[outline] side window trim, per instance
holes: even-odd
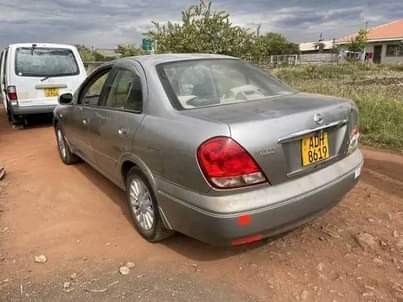
[[[103,97],[105,94],[106,87],[113,71],[112,66],[108,66],[97,71],[96,74],[92,75],[91,78],[87,79],[84,85],[83,89],[80,89],[80,92],[77,98],[77,102],[76,105],[84,106],[89,107],[99,107],[103,100]],[[108,73],[107,77],[103,86],[101,90],[101,94],[100,94],[97,105],[89,104],[84,104],[82,103],[83,95],[87,92],[89,87],[93,84],[101,77]]]
[[[110,107],[108,107],[105,105],[111,89],[112,84],[120,68],[118,67],[114,67],[110,72],[110,73],[106,82],[105,83],[103,90],[104,97],[101,100],[100,98],[99,107],[100,107],[104,109],[114,109]]]
[[[110,73],[108,80],[105,85],[103,93],[105,93],[104,97],[102,98],[102,102],[99,103],[99,107],[106,110],[119,111],[129,112],[137,114],[143,114],[144,94],[142,94],[142,99],[141,110],[134,110],[126,108],[120,109],[122,108],[118,108],[107,106],[106,107],[106,102],[110,92],[111,92],[111,86],[114,80],[120,71],[127,71],[133,74],[137,77],[139,78],[141,91],[142,89],[143,91],[141,76],[135,71],[134,70],[124,66],[116,66],[118,67],[114,67]]]

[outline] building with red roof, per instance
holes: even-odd
[[[367,34],[368,44],[365,50],[367,60],[374,63],[391,64],[396,64],[403,63],[403,19],[388,23],[374,27],[369,29]],[[356,37],[358,33],[354,33],[336,40],[336,45],[345,45],[349,43]]]

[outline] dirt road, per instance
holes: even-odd
[[[360,182],[344,199],[341,204],[322,217],[303,227],[280,237],[237,248],[215,248],[178,234],[173,238],[158,244],[146,243],[134,230],[130,222],[123,193],[85,163],[69,166],[64,166],[58,158],[53,130],[49,124],[38,124],[26,130],[14,130],[7,125],[5,117],[0,115],[0,159],[7,168],[6,178],[0,182],[0,301],[106,301],[113,300],[144,301],[359,301],[403,301],[403,156],[364,148],[366,162]],[[119,267],[128,261],[135,263],[128,275],[120,275]],[[42,254],[46,256],[47,263],[35,263],[34,257]]]

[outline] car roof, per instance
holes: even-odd
[[[9,47],[10,48],[32,47],[35,43],[36,47],[51,48],[62,48],[73,49],[76,47],[72,45],[63,44],[49,43],[41,43],[33,42],[31,43],[20,43],[10,44]]]
[[[121,58],[106,62],[94,69],[90,75],[96,73],[99,69],[104,68],[111,68],[117,64],[121,63],[130,62],[136,62],[140,63],[144,67],[151,68],[159,64],[173,62],[177,62],[189,60],[215,59],[226,59],[239,60],[239,58],[223,55],[216,54],[184,53],[177,54],[164,54],[144,55],[128,57]]]
[[[116,63],[122,61],[129,60],[133,60],[138,62],[144,65],[156,65],[164,63],[189,60],[212,59],[238,59],[230,56],[215,54],[211,54],[189,53],[182,53],[180,54],[166,54],[144,55],[124,58],[113,61]]]

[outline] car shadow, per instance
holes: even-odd
[[[126,202],[126,197],[124,192],[118,187],[88,164],[82,161],[82,162],[78,163],[73,166],[75,168],[96,186],[100,190],[111,200],[120,207],[122,213],[127,220],[132,224],[131,218]]]
[[[22,127],[23,126],[14,126],[14,127],[8,122],[8,118],[6,112],[5,114],[4,108],[0,107],[0,134],[7,133],[11,133],[8,131],[12,128],[15,128],[15,130],[26,130],[40,128],[47,128],[52,126],[53,115],[49,114],[47,114],[31,115],[26,117],[27,124]]]
[[[180,233],[176,233],[172,237],[155,244],[168,248],[177,253],[191,260],[204,262],[205,261],[211,261],[231,257],[235,255],[244,253],[264,246],[273,241],[283,237],[290,232],[288,232],[253,243],[239,246],[219,247],[210,245],[187,236]],[[132,226],[133,224],[132,219],[128,210],[125,193],[118,187],[111,182],[105,177],[85,162],[81,162],[73,166],[75,168],[89,180],[110,199],[119,206],[123,215]],[[140,236],[139,240],[144,240]],[[135,232],[134,227],[131,231]]]
[[[186,236],[182,234],[178,233],[172,237],[160,243],[165,246],[177,253],[189,259],[196,261],[205,262],[217,260],[227,258],[253,250],[258,249],[266,245],[270,242],[284,236],[284,234],[269,238],[253,243],[237,246],[213,246],[208,244]]]
[[[26,123],[24,125],[20,125],[14,126],[9,125],[9,127],[13,127],[16,129],[22,130],[26,130],[40,128],[47,128],[52,126],[53,116],[53,114],[37,114],[33,115],[27,115],[25,118]]]

